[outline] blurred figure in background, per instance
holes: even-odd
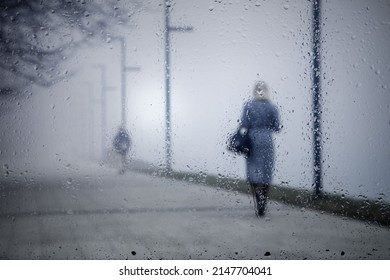
[[[268,191],[272,178],[274,163],[274,146],[272,137],[272,133],[280,131],[279,116],[277,107],[271,102],[269,90],[265,82],[259,81],[255,83],[253,91],[253,98],[244,105],[241,121],[241,126],[248,133],[250,141],[250,151],[246,160],[247,174],[247,178],[251,187],[255,202],[255,209],[258,216],[264,215],[266,204],[268,197]]]
[[[114,139],[113,143],[115,151],[120,154],[121,158],[121,167],[119,173],[120,174],[124,174],[126,169],[127,169],[127,156],[131,145],[131,141],[130,137],[128,133],[124,127],[120,127]]]

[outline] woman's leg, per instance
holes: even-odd
[[[259,196],[258,201],[259,199],[258,208],[258,214],[260,215],[264,215],[268,198],[268,193],[269,185],[267,184],[260,184],[259,191],[258,189]]]
[[[257,184],[255,183],[253,183],[249,181],[249,183],[251,190],[253,198],[254,206],[256,215],[258,215],[258,205],[257,207],[258,203],[257,194],[256,195]]]
[[[265,210],[268,197],[268,190],[269,186],[266,184],[251,184],[253,190],[255,195],[256,205],[256,213],[259,217],[260,216],[264,215]]]

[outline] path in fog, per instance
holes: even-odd
[[[250,195],[235,193],[204,186],[131,172],[121,176],[114,169],[101,169],[95,173],[100,176],[84,176],[80,170],[73,175],[64,175],[38,176],[33,179],[20,179],[18,183],[8,179],[1,179],[0,192],[0,258],[13,259],[174,259],[262,259],[317,259],[321,258],[350,259],[360,258],[381,259],[390,259],[390,229],[313,211],[291,207],[271,201],[266,216],[260,219],[255,216]]]

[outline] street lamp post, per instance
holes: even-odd
[[[89,115],[88,119],[89,129],[89,144],[88,142],[89,152],[90,157],[92,160],[93,156],[94,132],[94,125],[93,121],[94,117],[94,113],[92,101],[93,97],[92,92],[92,84],[87,82],[85,83],[88,89],[88,99]]]
[[[101,138],[102,150],[102,160],[104,161],[106,145],[106,134],[107,130],[106,119],[106,92],[109,90],[113,90],[117,89],[114,87],[110,87],[106,86],[106,66],[102,64],[98,64],[94,66],[101,70],[101,134],[102,140]]]
[[[314,0],[312,6],[313,17],[312,28],[312,46],[313,56],[312,75],[313,105],[313,154],[314,158],[313,165],[315,197],[323,197],[322,174],[322,147],[321,142],[322,142],[321,119],[321,71],[321,0]]]
[[[94,99],[93,89],[93,85],[89,82],[84,82],[85,86],[87,87],[88,95],[88,114],[89,112],[88,121],[88,131],[89,129],[88,136],[88,145],[89,155],[92,160],[94,157],[94,142],[95,144],[94,135],[94,124],[95,126],[94,119],[95,110],[94,112],[94,105],[98,102],[96,101],[98,100]]]
[[[170,32],[189,32],[193,31],[193,27],[189,26],[184,26],[180,27],[176,26],[171,26],[169,21],[170,11],[170,3],[164,0],[165,22],[165,100],[166,104],[165,109],[165,113],[166,132],[165,139],[166,161],[166,171],[169,172],[172,170],[172,165],[171,136],[171,114],[170,110],[171,104],[171,97],[170,99],[171,91],[170,79],[171,77],[170,54]]]
[[[125,128],[127,123],[126,121],[127,109],[127,103],[126,84],[126,79],[125,72],[138,71],[140,70],[140,67],[134,67],[126,66],[126,43],[124,38],[122,37],[115,37],[112,39],[120,41],[121,47],[121,126]]]

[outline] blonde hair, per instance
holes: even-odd
[[[268,100],[270,99],[270,95],[269,90],[267,84],[263,81],[257,81],[254,86],[253,91],[253,98],[256,100]]]

